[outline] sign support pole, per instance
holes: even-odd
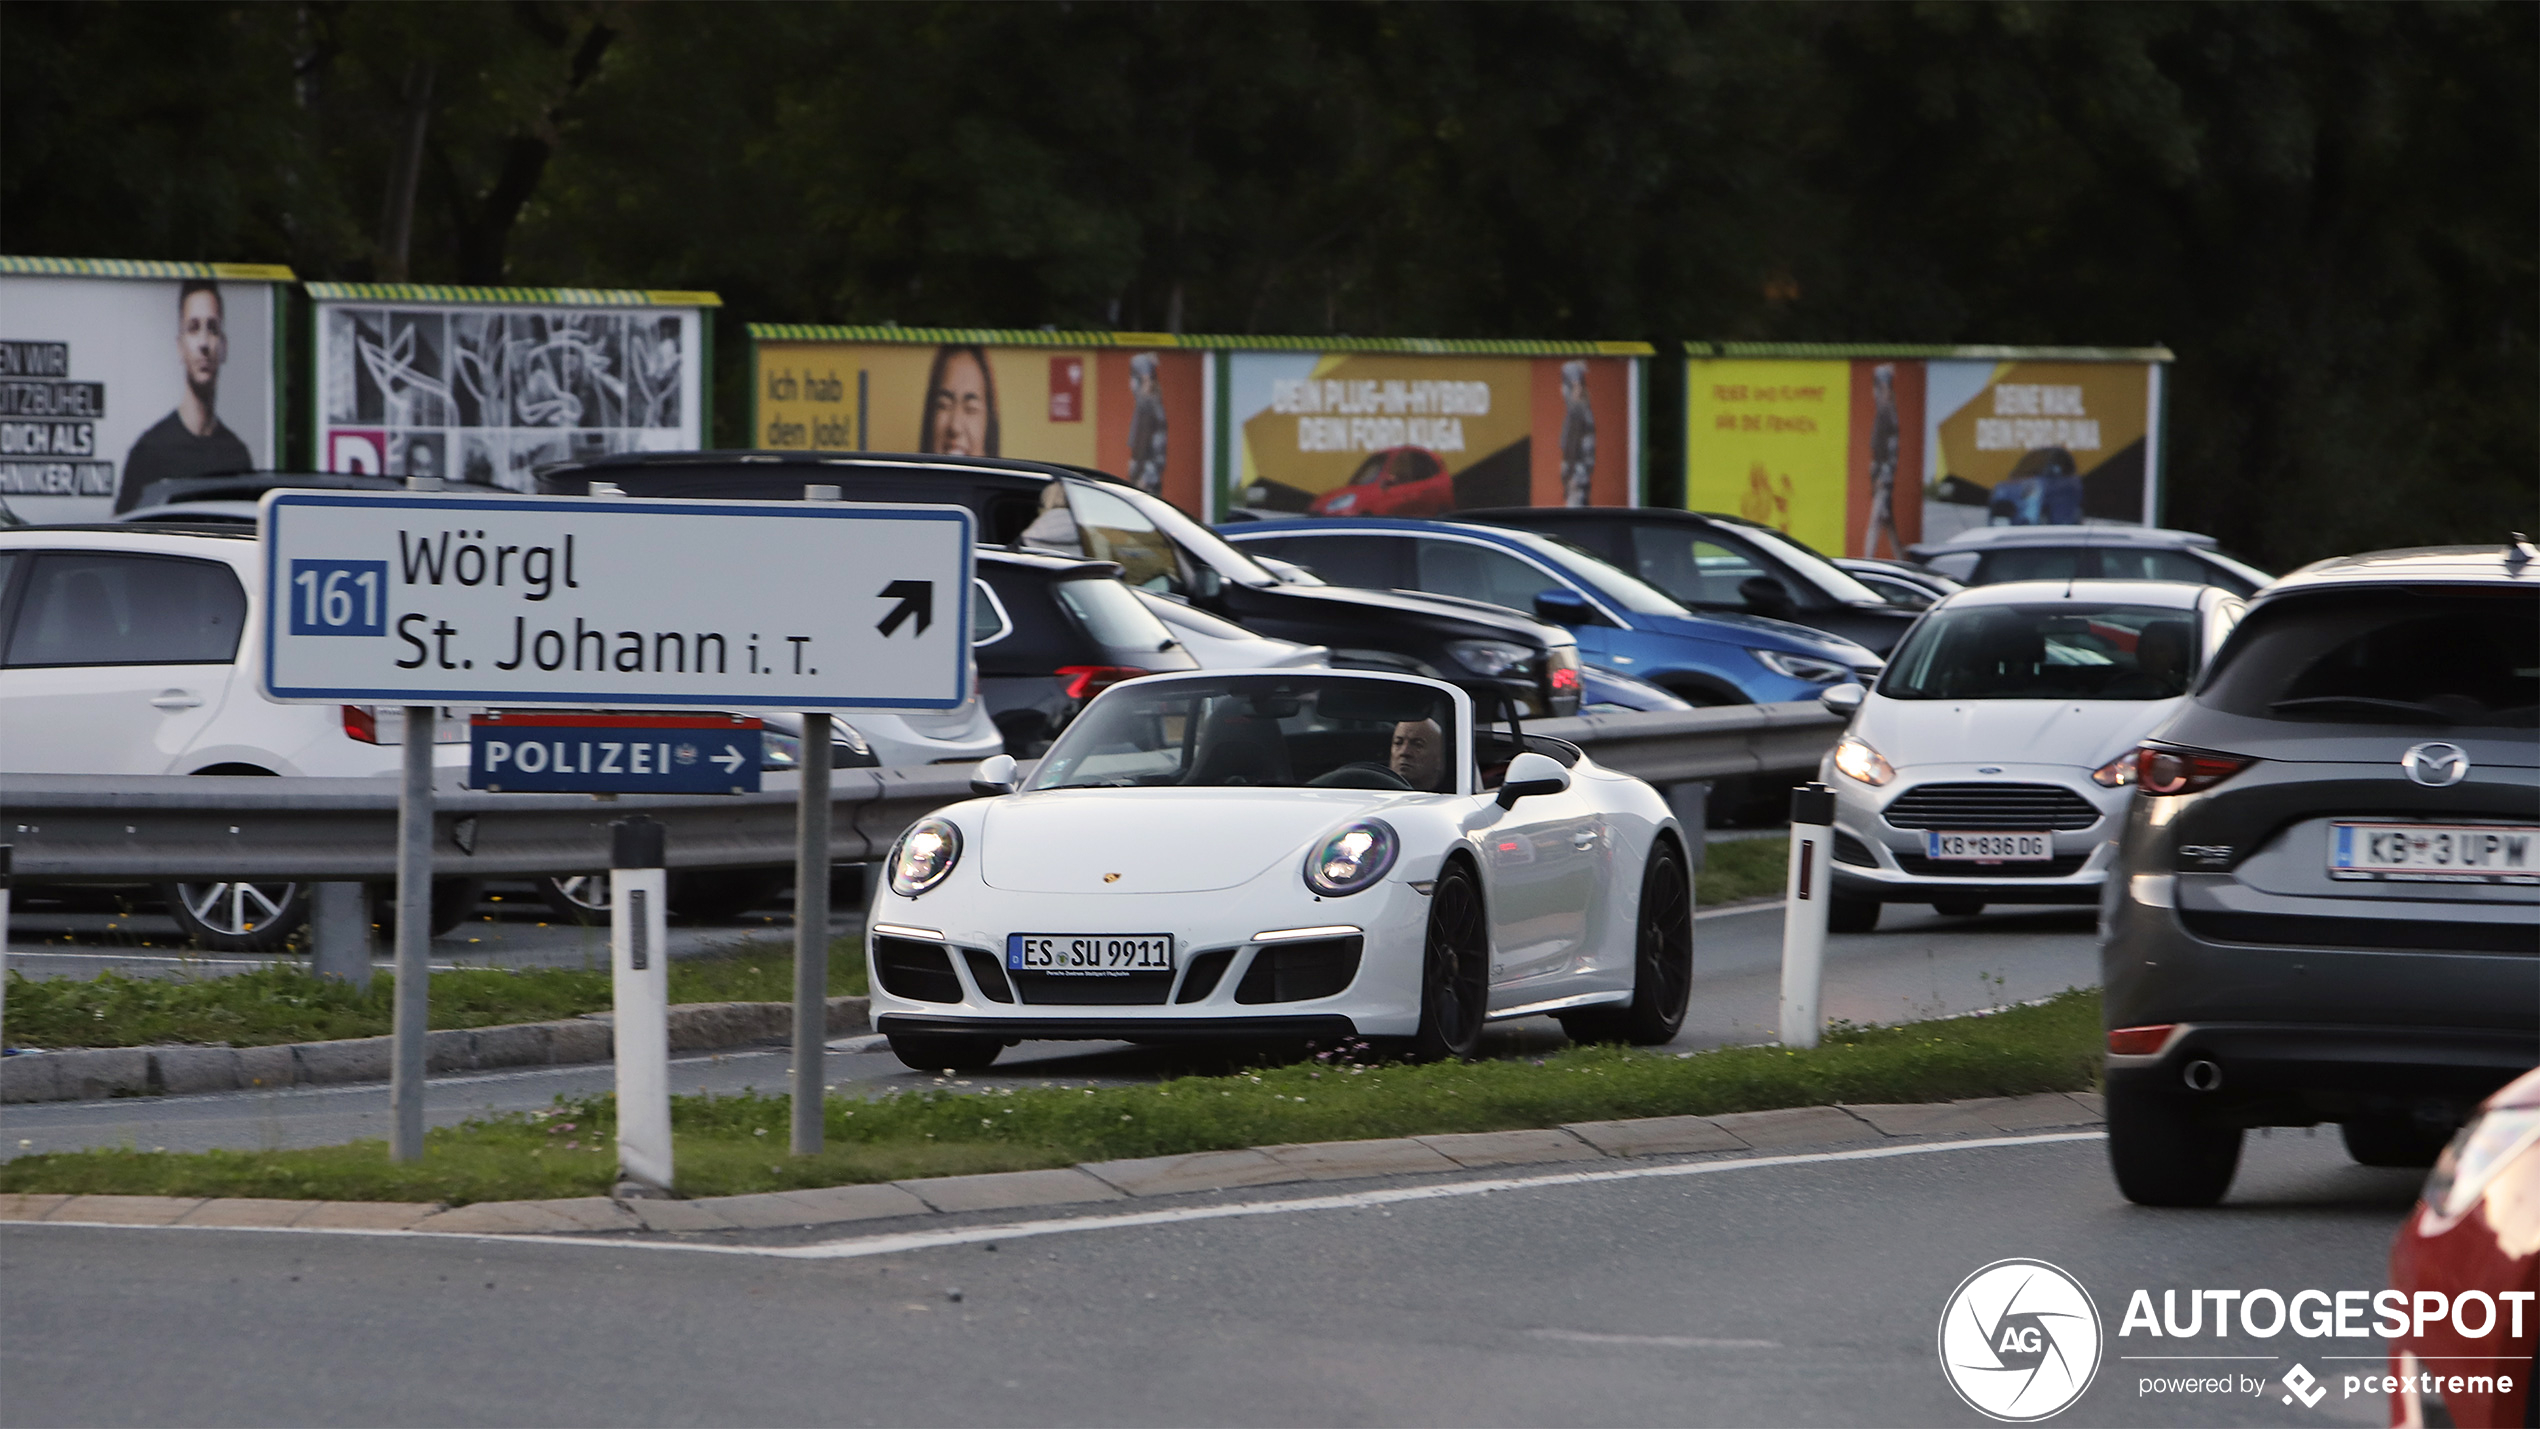
[[[424,1150],[426,1049],[429,1009],[429,950],[433,905],[434,745],[436,706],[406,706],[404,711],[397,865],[394,1010],[392,1045],[392,1161],[419,1161]]]
[[[1812,783],[1792,789],[1788,887],[1785,910],[1780,1012],[1781,1043],[1787,1048],[1810,1049],[1819,1045],[1823,1026],[1822,1003],[1823,965],[1831,898],[1829,857],[1835,802],[1832,790],[1821,783]]]
[[[649,1191],[668,1192],[673,1184],[673,1153],[667,1068],[667,985],[665,829],[659,821],[638,815],[613,823],[612,916],[613,1025],[617,1103],[617,1148],[621,1180]]]
[[[791,1151],[797,1155],[816,1155],[824,1146],[823,1110],[826,1039],[826,994],[830,912],[831,772],[831,716],[824,711],[804,714],[799,760],[798,839],[795,904],[797,918],[792,1053]]]

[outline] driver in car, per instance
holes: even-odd
[[[1389,767],[1413,789],[1424,792],[1441,792],[1441,777],[1444,772],[1444,731],[1434,719],[1397,722],[1391,736]]]

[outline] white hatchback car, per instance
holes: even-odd
[[[1842,685],[1820,697],[1831,710],[1852,712],[1851,726],[1824,760],[1820,777],[1837,792],[1830,922],[1836,932],[1870,932],[1885,902],[1927,903],[1944,915],[1974,915],[1989,903],[2095,904],[2132,789],[2134,748],[2179,708],[2200,669],[2245,609],[2241,599],[2217,587],[2146,581],[2055,581],[1987,585],[1958,592],[1935,604],[1898,645],[1874,690]]]
[[[1692,969],[1692,889],[1680,830],[1656,791],[1551,738],[1476,727],[1471,698],[1443,681],[1368,672],[1280,670],[1157,674],[1112,686],[1073,720],[1018,791],[1010,757],[983,764],[975,798],[919,820],[897,841],[872,904],[868,941],[874,1021],[904,1062],[923,1069],[983,1067],[1021,1038],[1154,1040],[1289,1037],[1390,1039],[1423,1058],[1470,1055],[1487,1020],[1550,1013],[1578,1038],[1663,1044],[1681,1027]]]

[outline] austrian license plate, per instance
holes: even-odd
[[[1146,972],[1169,972],[1174,968],[1173,941],[1171,935],[1088,935],[1016,933],[1008,936],[1007,965],[1010,970],[1072,975],[1104,975]]]
[[[1926,855],[1935,860],[1986,862],[2013,862],[2050,861],[2052,857],[2052,836],[2044,833],[2014,834],[1971,832],[1926,831]]]
[[[2333,822],[2328,861],[2329,875],[2335,879],[2540,884],[2540,826],[2462,826]]]

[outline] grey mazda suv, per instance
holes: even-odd
[[[2261,593],[2178,714],[2139,749],[2134,806],[2101,903],[2109,1150],[2121,1192],[2146,1205],[2212,1205],[2229,1189],[2245,1127],[2339,1123],[2349,1154],[2368,1165],[2426,1164],[2482,1097],[2540,1060],[2540,554],[2519,537],[2506,546],[2385,552],[2318,562]]]

